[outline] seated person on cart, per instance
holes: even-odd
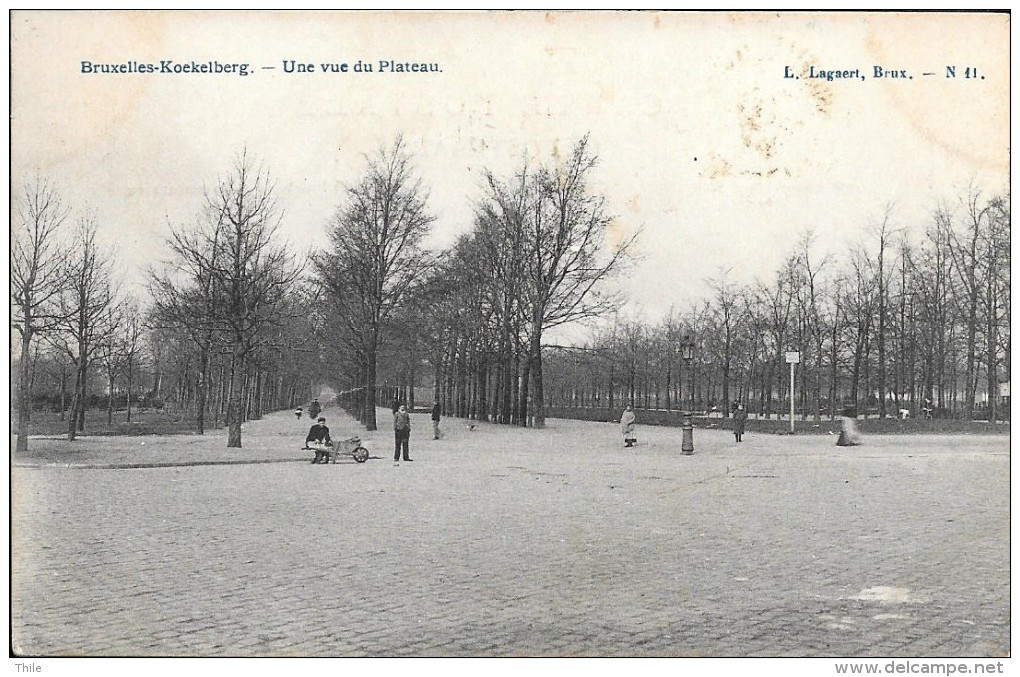
[[[312,426],[306,438],[306,447],[315,451],[315,457],[312,464],[324,463],[328,463],[330,453],[332,449],[332,442],[328,428],[325,424],[325,417],[319,417],[316,424]]]

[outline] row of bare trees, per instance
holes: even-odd
[[[738,399],[766,416],[789,410],[787,351],[799,351],[795,406],[804,418],[832,417],[845,405],[887,417],[905,408],[916,416],[929,414],[995,421],[1000,415],[1000,382],[1009,371],[1009,196],[983,197],[975,190],[954,209],[942,205],[933,212],[922,236],[913,240],[904,227],[895,225],[892,209],[871,230],[869,239],[838,254],[819,255],[813,234],[805,232],[771,282],[734,283],[732,272],[725,269],[709,282],[712,294],[683,313],[672,313],[656,326],[619,318],[582,350],[554,351],[551,395],[558,406],[618,406],[625,401],[650,408],[718,409],[725,417]],[[676,358],[681,336],[694,336],[698,348],[689,366]],[[678,368],[688,370],[683,378],[676,378]],[[980,391],[986,404],[978,408]]]
[[[448,414],[508,424],[543,426],[548,406],[617,407],[626,402],[650,408],[715,408],[728,415],[732,401],[741,400],[768,416],[789,406],[784,352],[799,351],[797,405],[803,416],[834,415],[841,405],[872,407],[883,417],[898,409],[933,410],[974,419],[981,391],[988,403],[981,414],[996,420],[999,382],[1009,371],[1009,195],[986,198],[974,190],[954,208],[940,206],[920,236],[912,238],[890,208],[861,245],[821,256],[810,232],[804,234],[771,280],[738,285],[726,269],[709,281],[710,296],[653,324],[620,318],[620,299],[606,294],[604,283],[624,268],[635,235],[621,236],[591,180],[599,164],[586,136],[567,155],[536,163],[525,159],[508,177],[485,171],[474,204],[474,222],[447,251],[431,252],[422,245],[433,222],[424,183],[400,138],[367,160],[361,178],[347,189],[328,224],[329,248],[311,257],[308,270],[281,237],[282,214],[268,170],[243,151],[210,191],[192,223],[170,225],[170,259],[149,271],[150,304],[143,305],[117,290],[114,254],[97,241],[97,217],[87,209],[74,215],[45,180],[27,183],[17,201],[11,259],[12,320],[20,341],[18,385],[19,450],[25,448],[37,371],[58,388],[70,438],[83,429],[89,392],[105,387],[108,420],[112,420],[115,394],[126,392],[128,415],[136,391],[194,415],[198,432],[226,420],[229,446],[241,446],[241,421],[304,401],[327,383],[370,430],[376,428],[375,405],[426,384]],[[601,329],[585,345],[553,346],[545,337],[558,326],[602,318]],[[697,342],[693,361],[682,361],[678,348],[690,336]]]
[[[302,270],[296,256],[280,238],[281,211],[276,202],[274,185],[268,170],[244,151],[236,157],[230,169],[206,195],[204,207],[193,223],[186,226],[171,225],[171,260],[150,274],[153,325],[167,337],[175,336],[189,348],[182,357],[195,359],[193,370],[185,370],[183,399],[194,399],[198,431],[203,433],[212,393],[216,418],[223,408],[228,429],[227,447],[242,447],[241,424],[247,418],[260,418],[264,409],[293,405],[300,382],[309,387],[300,365],[308,362],[299,358],[311,338],[304,316],[307,312],[299,282]]]
[[[727,415],[737,399],[767,416],[790,410],[787,351],[799,351],[795,405],[802,416],[819,420],[849,406],[889,416],[904,408],[914,414],[997,418],[1001,376],[1009,371],[1009,197],[971,193],[953,209],[940,205],[918,237],[887,208],[862,242],[837,253],[819,253],[813,233],[806,231],[772,278],[739,285],[727,269],[708,281],[711,295],[655,325],[623,320],[613,313],[618,300],[604,295],[602,283],[622,267],[631,239],[613,243],[603,199],[588,188],[597,163],[586,137],[561,161],[535,166],[526,161],[508,178],[485,172],[472,227],[449,250],[429,256],[418,247],[430,221],[420,181],[410,178],[409,160],[400,143],[371,162],[365,183],[355,188],[334,222],[333,250],[318,260],[317,270],[329,350],[353,411],[374,428],[374,406],[427,384],[449,414],[504,423],[542,426],[548,396],[554,405],[614,407],[630,402],[652,408],[713,408]],[[543,339],[550,328],[595,317],[617,317],[585,345],[553,346]],[[687,336],[696,340],[695,359],[684,363],[677,348]],[[412,237],[393,222],[395,213],[411,226]]]
[[[316,385],[325,381],[308,310],[313,295],[301,281],[302,267],[289,247],[279,241],[280,214],[269,172],[243,151],[211,191],[194,223],[184,226],[171,224],[170,259],[149,272],[150,303],[144,307],[115,283],[115,252],[99,244],[97,216],[85,209],[74,219],[55,187],[41,179],[29,182],[18,197],[13,231],[11,292],[14,327],[20,339],[18,387],[18,450],[26,450],[34,392],[51,379],[60,392],[48,398],[67,419],[68,438],[85,429],[86,404],[95,402],[89,393],[104,387],[107,395],[107,421],[112,423],[115,400],[125,402],[130,422],[132,402],[141,394],[148,402],[194,414],[198,432],[204,432],[208,416],[216,426],[223,418],[228,426],[228,446],[241,446],[241,421],[305,400]]]
[[[481,192],[474,205],[474,225],[448,250],[427,258],[416,246],[430,219],[411,217],[424,214],[424,200],[397,200],[398,212],[415,228],[410,238],[399,228],[386,230],[386,215],[392,212],[385,190],[352,192],[351,207],[342,212],[334,232],[334,249],[318,269],[337,319],[351,323],[333,334],[353,339],[346,347],[361,355],[378,349],[380,330],[387,338],[379,372],[372,357],[348,385],[357,409],[374,413],[374,405],[384,403],[373,388],[381,372],[385,384],[399,389],[431,382],[435,398],[448,413],[501,423],[543,425],[545,417],[544,336],[555,327],[607,313],[618,301],[606,295],[601,284],[621,268],[634,236],[624,237],[611,246],[606,243],[612,221],[602,196],[593,192],[589,183],[598,163],[586,136],[563,158],[535,166],[526,159],[510,177],[485,171]],[[407,182],[392,180],[394,166],[405,172],[409,159],[399,145],[379,158],[369,172],[373,185],[402,186]],[[400,252],[407,252],[406,265],[397,265]],[[411,194],[423,196],[420,184],[415,183]],[[384,253],[393,251],[393,264]]]
[[[67,433],[70,440],[85,428],[85,413],[91,375],[98,367],[111,382],[123,373],[129,382],[134,376],[140,349],[141,332],[135,299],[121,293],[114,274],[115,252],[99,242],[97,215],[86,207],[74,215],[55,186],[40,177],[26,181],[15,198],[15,213],[12,222],[11,275],[12,326],[20,341],[17,382],[18,432],[16,450],[27,450],[33,393],[39,363],[60,364],[60,393],[67,410]]]
[[[415,170],[403,139],[398,137],[392,146],[367,159],[362,179],[349,187],[328,226],[331,247],[313,259],[315,281],[318,294],[313,313],[322,353],[330,366],[331,380],[345,396],[344,403],[369,430],[376,430],[377,371],[381,349],[400,335],[393,328],[397,316],[411,306],[433,261],[421,246],[433,220],[427,208],[427,192]]]

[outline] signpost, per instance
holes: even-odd
[[[786,362],[790,364],[790,432],[792,435],[795,431],[795,426],[794,419],[795,413],[794,409],[795,405],[795,366],[800,360],[800,353],[797,351],[789,351],[785,353]]]

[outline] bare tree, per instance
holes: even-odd
[[[123,367],[121,337],[122,323],[123,317],[122,308],[119,304],[110,309],[108,324],[108,329],[97,343],[97,357],[106,375],[108,392],[107,401],[107,425],[112,424],[114,407],[116,381]]]
[[[798,298],[806,320],[806,333],[813,355],[804,355],[802,368],[805,373],[813,367],[813,377],[811,387],[811,409],[815,423],[821,420],[821,394],[823,355],[823,347],[825,336],[823,297],[824,293],[821,273],[829,263],[831,257],[825,256],[816,261],[813,255],[814,233],[808,230],[797,243],[797,252],[799,271]],[[814,364],[810,364],[809,358],[813,358]]]
[[[359,183],[349,188],[343,205],[338,209],[329,228],[333,249],[315,261],[319,279],[346,326],[347,333],[359,354],[362,364],[359,387],[364,388],[362,416],[368,431],[377,429],[375,410],[377,360],[380,347],[385,339],[383,329],[390,317],[407,299],[412,285],[430,264],[420,245],[434,218],[427,211],[427,192],[416,174],[402,138],[398,137],[391,148],[368,160],[364,176]]]
[[[226,344],[223,334],[227,326],[220,316],[224,309],[219,298],[223,290],[214,285],[218,279],[214,272],[218,266],[225,266],[225,224],[222,206],[210,199],[198,224],[190,230],[171,227],[171,234],[168,243],[172,253],[172,261],[161,270],[149,272],[149,289],[153,302],[152,318],[156,326],[183,330],[197,347],[199,360],[196,413],[197,434],[205,433],[205,415],[208,396],[210,359],[214,343],[218,340]]]
[[[497,331],[497,385],[495,392],[497,419],[500,423],[526,422],[526,412],[522,411],[520,394],[514,395],[514,390],[520,382],[519,373],[521,335],[525,321],[524,292],[527,257],[525,243],[525,224],[535,198],[535,180],[526,159],[520,168],[509,181],[501,181],[490,172],[486,172],[485,196],[476,207],[476,218],[472,253],[480,270],[484,271],[485,286]]]
[[[718,276],[708,281],[714,293],[714,303],[713,308],[716,314],[716,319],[721,332],[722,349],[721,353],[723,418],[729,417],[730,403],[730,378],[733,359],[733,348],[738,322],[736,307],[738,294],[729,278],[732,268],[720,269]]]
[[[858,249],[851,252],[850,264],[852,269],[843,280],[841,296],[846,327],[849,331],[849,343],[852,347],[852,362],[850,372],[849,398],[854,407],[858,406],[861,388],[860,383],[867,370],[868,356],[873,327],[875,306],[875,278],[871,271],[870,261],[863,250]],[[865,409],[867,409],[869,393],[865,387]]]
[[[197,357],[197,377],[190,368],[178,372],[178,402],[189,407],[195,399],[199,432],[204,432],[210,380],[210,363],[214,350],[230,364],[222,364],[216,419],[224,402],[228,427],[227,447],[242,447],[241,424],[249,412],[259,415],[266,394],[262,387],[269,360],[259,358],[259,350],[279,347],[277,337],[290,312],[286,302],[301,272],[290,249],[276,240],[281,218],[269,172],[244,150],[236,156],[228,173],[206,194],[205,207],[197,222],[189,228],[172,228],[168,243],[173,256],[162,269],[149,274],[149,286],[154,302],[152,317],[159,339],[154,343],[162,352],[164,340],[169,348],[186,340],[180,351],[190,364]],[[157,389],[162,379],[162,359],[155,359]]]
[[[38,178],[25,184],[17,204],[17,224],[12,234],[10,270],[13,327],[19,333],[21,345],[19,369],[17,452],[27,452],[31,405],[29,369],[32,342],[36,335],[54,329],[63,317],[56,300],[67,277],[67,268],[64,264],[64,252],[59,250],[60,231],[69,214],[55,188],[44,180]]]
[[[982,267],[984,278],[982,305],[985,317],[986,365],[989,422],[994,423],[997,418],[997,402],[999,394],[998,373],[1000,345],[1000,335],[1005,335],[1006,341],[1001,352],[1009,357],[1009,277],[1010,201],[1008,196],[995,198],[989,202],[988,226],[983,236],[982,248],[984,253]],[[1005,317],[1000,316],[1005,311]]]
[[[887,265],[887,256],[889,248],[890,238],[896,234],[897,230],[890,227],[890,219],[893,205],[889,205],[881,222],[875,229],[878,242],[878,248],[875,264],[875,273],[877,316],[877,330],[876,337],[878,345],[878,363],[879,418],[886,418],[887,375],[886,347],[889,285],[889,278],[891,274],[891,267]]]
[[[63,345],[75,364],[75,384],[72,396],[68,421],[68,440],[74,441],[77,432],[84,430],[89,367],[103,339],[111,329],[109,321],[113,302],[111,275],[114,253],[97,242],[97,221],[94,213],[87,211],[79,218],[68,262],[70,268],[67,283],[60,298],[62,313],[64,317],[63,328],[68,339]]]
[[[228,447],[242,447],[241,428],[244,393],[242,378],[248,360],[265,339],[264,330],[268,325],[284,321],[280,311],[286,296],[299,276],[300,268],[288,248],[276,242],[281,217],[274,196],[274,187],[267,170],[256,162],[245,150],[235,160],[229,174],[207,195],[208,213],[216,215],[216,220],[200,232],[195,244],[203,247],[209,266],[212,316],[225,337],[230,351],[230,381],[227,411]]]
[[[123,305],[123,320],[121,324],[121,338],[120,343],[126,380],[126,422],[131,422],[132,409],[131,409],[135,383],[134,378],[142,347],[142,342],[144,323],[140,307],[136,299],[128,298]]]
[[[537,178],[537,199],[532,203],[526,226],[528,296],[530,308],[530,347],[528,364],[532,371],[534,402],[534,426],[543,428],[545,419],[541,345],[543,332],[553,327],[605,313],[616,306],[617,300],[601,293],[598,285],[619,269],[629,249],[637,238],[637,232],[609,248],[604,244],[607,228],[612,220],[605,207],[605,197],[591,193],[588,183],[599,159],[589,150],[589,139],[586,135],[574,147],[570,155],[562,165],[544,169]]]
[[[950,243],[951,217],[943,207],[933,212],[932,221],[927,228],[925,242],[913,259],[914,266],[913,274],[917,279],[916,296],[919,327],[917,339],[920,347],[922,366],[922,396],[940,410],[945,410],[948,404],[946,374],[949,336],[954,320],[951,295],[953,268]]]
[[[965,201],[966,215],[965,234],[962,238],[952,223],[952,215],[945,209],[944,214],[948,239],[948,251],[952,259],[954,272],[963,292],[954,294],[957,311],[966,321],[965,415],[968,420],[973,420],[976,397],[977,380],[977,345],[979,300],[983,285],[980,279],[982,223],[991,206],[982,204],[979,191],[972,189]]]

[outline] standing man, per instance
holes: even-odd
[[[434,439],[436,440],[440,439],[440,433],[439,424],[441,417],[441,407],[438,401],[433,404],[431,414],[431,418],[433,425]]]
[[[401,459],[401,450],[403,454],[403,460],[409,462],[413,461],[409,457],[409,440],[411,429],[410,417],[406,409],[405,405],[401,404],[398,409],[394,414],[395,450],[394,455],[394,461],[398,463]]]
[[[733,429],[736,442],[741,443],[747,417],[747,413],[742,403],[738,403],[733,415]]]

